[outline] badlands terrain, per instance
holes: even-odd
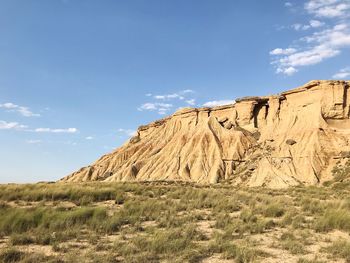
[[[113,152],[103,156],[93,164],[77,171],[61,180],[65,182],[111,181],[181,181],[201,183],[215,183],[227,181],[236,186],[264,186],[272,188],[280,188],[299,185],[319,185],[332,179],[332,170],[335,166],[344,165],[350,155],[350,81],[311,81],[303,86],[275,95],[260,97],[248,97],[237,99],[235,104],[212,108],[187,108],[177,111],[173,115],[138,128],[137,134],[124,145]]]
[[[205,263],[252,262],[286,262],[307,263],[330,262],[350,262],[350,81],[312,81],[301,87],[275,95],[260,97],[248,97],[237,99],[235,104],[212,108],[183,109],[170,116],[139,128],[136,135],[115,151],[105,155],[88,167],[84,167],[54,183],[42,183],[22,185],[10,184],[0,186],[0,262],[170,262],[201,262]]]

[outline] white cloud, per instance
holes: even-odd
[[[19,106],[12,103],[3,103],[5,104],[0,104],[0,107],[8,109],[15,109],[19,107]]]
[[[302,30],[306,30],[310,28],[310,26],[308,25],[303,25],[299,23],[295,23],[297,24],[293,24],[291,27],[295,30],[297,31]]]
[[[194,93],[194,90],[190,89],[186,89],[184,90],[183,90],[180,92],[181,94]]]
[[[136,135],[138,133],[134,130],[130,129],[125,129],[122,128],[118,129],[119,134],[120,133],[124,133],[123,134],[131,137]]]
[[[291,7],[294,5],[290,2],[285,2],[284,6],[285,4],[285,7]]]
[[[233,100],[216,100],[212,101],[209,101],[203,104],[204,107],[212,107],[226,105],[230,104],[234,104],[236,102]]]
[[[184,98],[184,97],[176,93],[172,93],[174,94],[159,95],[155,95],[154,98],[158,100],[165,100],[178,99],[183,100]]]
[[[175,106],[173,105],[178,106],[179,102],[185,102],[189,105],[194,105],[195,103],[195,99],[189,97],[190,94],[195,93],[195,91],[191,89],[185,89],[172,93],[159,95],[155,95],[151,93],[147,93],[146,95],[147,97],[151,97],[156,101],[152,102],[147,102],[141,105],[136,109],[139,111],[154,111],[161,115],[163,115],[168,114],[171,109]],[[164,102],[159,102],[162,101]]]
[[[346,47],[350,46],[350,34],[349,25],[345,24],[346,23],[342,23],[334,26],[333,28],[324,30],[313,34],[302,39],[304,40],[308,43],[313,43],[321,45],[331,47],[329,48],[337,49]]]
[[[31,140],[26,140],[26,143],[31,144],[38,144],[42,142],[41,140],[29,139]]]
[[[87,140],[93,140],[95,138],[92,136],[88,136],[84,138]]]
[[[340,17],[342,18],[348,16],[350,7],[350,2],[347,0],[309,0],[305,5],[305,9],[311,14],[315,15],[316,17],[320,17],[333,18]]]
[[[27,126],[26,125],[22,125],[17,122],[8,122],[1,120],[0,121],[0,130],[9,130],[13,129],[16,130],[21,130],[27,128]]]
[[[298,23],[292,25],[291,28],[297,31],[302,31],[300,30],[304,31],[312,28],[318,28],[324,25],[325,25],[325,23],[318,20],[311,20],[310,19],[309,24],[305,25]]]
[[[326,24],[325,23],[318,20],[310,20],[310,26],[314,28],[317,28],[322,26]]]
[[[283,48],[277,48],[275,49],[271,51],[270,50],[270,55],[288,55],[296,52],[297,50],[293,48],[281,49]]]
[[[57,129],[47,128],[37,128],[33,131],[40,133],[77,133],[78,131],[78,129],[74,128],[60,129],[62,128]]]
[[[138,109],[139,111],[148,110],[155,110],[156,108],[156,103],[145,103],[141,105]]]
[[[190,100],[186,100],[186,103],[193,106],[194,104],[195,106],[196,100],[194,99],[188,99]]]
[[[137,109],[140,111],[158,111],[158,114],[163,115],[167,113],[173,106],[172,104],[166,103],[144,103]]]
[[[20,114],[25,117],[39,117],[40,115],[41,114],[34,113],[27,107],[17,105],[10,102],[7,103],[1,104],[0,103],[0,108],[2,108],[6,109],[10,111],[14,111],[19,113]]]
[[[330,58],[340,55],[344,49],[350,47],[350,23],[348,18],[350,17],[350,0],[309,0],[304,4],[304,8],[310,17],[308,25],[299,24],[295,24],[290,27],[296,30],[304,30],[313,29],[312,33],[292,41],[293,48],[291,47],[274,49],[270,53],[272,59],[271,63],[276,68],[276,72],[290,76],[297,72],[302,67],[318,64]],[[323,17],[328,20],[320,21],[319,17]]]
[[[347,67],[342,69],[337,73],[335,74],[333,76],[334,79],[344,79],[348,77],[350,77],[350,67]]]
[[[293,75],[301,67],[313,65],[320,63],[327,59],[334,57],[340,54],[344,48],[350,47],[350,33],[349,24],[343,22],[335,25],[335,26],[318,31],[299,39],[299,44],[298,51],[292,52],[287,52],[289,48],[283,49],[279,48],[270,52],[270,55],[279,56],[273,58],[272,63],[276,68],[276,72],[288,75]],[[315,21],[312,22],[317,29],[320,24]]]
[[[20,124],[17,122],[8,122],[1,120],[0,121],[0,130],[18,130],[30,132],[45,133],[76,133],[79,131],[75,128],[60,129],[44,128],[37,128],[33,130],[28,128],[28,126]]]
[[[155,95],[152,97],[158,100],[170,100],[175,99],[184,100],[186,95],[192,93],[194,93],[194,91],[190,89],[186,89],[178,92],[169,94],[161,95]]]
[[[293,67],[290,67],[286,68],[281,68],[277,69],[277,72],[280,73],[284,73],[286,75],[290,76],[297,72],[297,71],[298,70]]]
[[[333,57],[337,55],[341,51],[337,50],[334,50],[333,48],[322,45],[321,45],[313,47],[309,50],[299,52],[282,58],[277,62],[279,62],[281,66],[278,70],[280,69],[284,70],[292,67],[296,67],[312,65],[322,62],[324,59]]]

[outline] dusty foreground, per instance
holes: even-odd
[[[226,185],[204,186],[176,183],[94,183],[68,183],[21,185],[0,185],[0,262],[7,262],[350,262],[350,183],[339,182],[323,187],[297,187],[284,190],[271,190],[259,188],[241,189]]]

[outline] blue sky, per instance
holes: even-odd
[[[141,125],[172,113],[181,107],[211,105],[226,103],[242,96],[271,94],[295,87],[313,79],[350,79],[350,0],[307,0],[303,1],[251,0],[127,0],[0,0],[0,182],[32,182],[44,180],[56,180],[85,165],[122,144]]]

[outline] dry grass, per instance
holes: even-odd
[[[193,184],[156,182],[152,183],[97,183],[64,184],[0,185],[0,262],[196,262],[209,261],[212,257],[239,262],[262,262],[267,258],[272,262],[303,262],[321,262],[310,259],[320,255],[337,260],[350,261],[348,252],[350,240],[339,241],[331,238],[334,230],[349,236],[350,230],[350,199],[349,188],[340,187],[336,184],[321,188],[317,187],[299,187],[282,190],[272,190],[260,188],[248,189],[238,189],[227,185],[201,186]],[[210,229],[204,233],[200,226]]]

